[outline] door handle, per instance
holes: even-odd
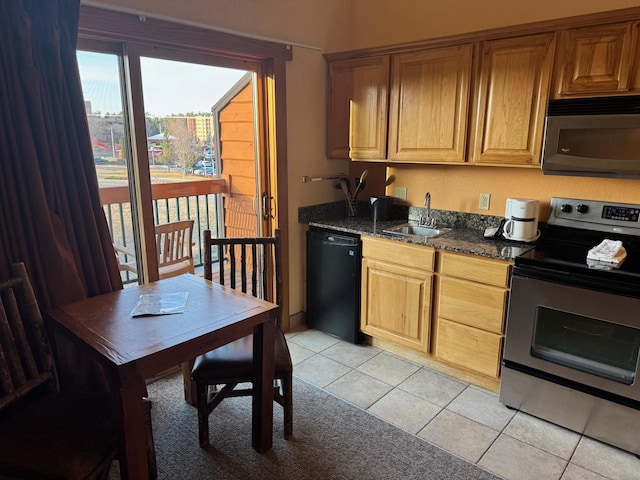
[[[265,192],[262,192],[262,210],[263,220],[268,220],[272,218],[276,218],[271,214],[272,204],[274,199]]]

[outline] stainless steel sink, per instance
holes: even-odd
[[[407,236],[414,236],[424,238],[434,238],[446,234],[452,230],[449,228],[433,228],[426,226],[421,226],[409,223],[400,225],[383,230],[383,232],[393,234]]]

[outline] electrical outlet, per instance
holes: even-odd
[[[479,199],[479,209],[484,210],[489,210],[490,202],[490,196],[492,196],[488,193],[481,193]]]
[[[407,196],[407,188],[405,187],[394,187],[393,192],[393,197],[397,198],[401,200],[405,200],[406,202]]]

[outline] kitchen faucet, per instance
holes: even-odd
[[[431,196],[429,192],[426,192],[424,199],[424,205],[427,210],[426,216],[422,214],[419,217],[419,226],[426,226],[430,228],[435,228],[437,222],[436,218],[431,218]]]

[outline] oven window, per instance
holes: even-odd
[[[640,330],[626,326],[543,307],[538,307],[531,355],[565,366],[629,385],[634,382],[640,342]]]

